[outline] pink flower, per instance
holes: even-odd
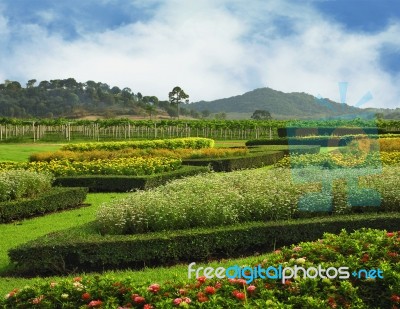
[[[154,307],[153,306],[149,304],[145,304],[143,308],[144,309],[153,309]]]
[[[298,252],[302,250],[303,249],[299,246],[297,246],[293,248],[293,251]]]
[[[152,284],[148,287],[148,291],[149,291],[155,294],[160,290],[160,285],[158,284]]]
[[[191,299],[187,297],[184,297],[183,300],[184,302],[189,304],[190,302],[191,304]]]
[[[256,290],[256,286],[252,285],[251,285],[247,287],[247,291],[250,293],[252,293]]]
[[[183,300],[181,299],[183,298],[176,298],[173,300],[173,304],[177,306],[181,304]]]
[[[385,235],[387,235],[387,237],[392,237],[396,235],[396,233],[394,232],[389,232]]]
[[[136,304],[140,304],[145,303],[145,298],[140,296],[136,296],[133,300]]]
[[[215,285],[215,288],[218,289],[222,287],[222,284],[219,282],[218,281]]]
[[[92,300],[88,305],[89,308],[98,307],[102,305],[104,303],[100,300]]]

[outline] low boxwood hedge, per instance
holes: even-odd
[[[363,214],[271,222],[255,222],[222,227],[142,234],[138,235],[110,235],[102,236],[97,233],[91,222],[87,226],[53,233],[9,250],[9,257],[14,266],[13,273],[27,275],[63,273],[94,270],[130,268],[141,268],[145,266],[152,266],[169,265],[180,262],[204,261],[213,258],[236,257],[242,255],[250,255],[256,252],[267,252],[279,247],[299,242],[315,240],[321,237],[324,232],[337,233],[344,229],[351,231],[362,228],[397,230],[400,225],[400,212],[393,213]]]
[[[265,139],[260,139],[250,140],[245,143],[246,146],[267,145],[318,145],[322,147],[336,147],[345,146],[356,137],[352,136],[345,136],[339,137],[333,136],[317,136],[319,137],[302,138],[298,138],[294,137],[290,138]]]
[[[208,167],[202,166],[182,166],[182,167],[174,171],[151,175],[141,176],[108,175],[86,175],[63,177],[56,178],[54,185],[66,187],[88,187],[90,192],[126,192],[132,190],[153,188],[166,183],[171,180],[175,179],[207,172],[209,171]]]
[[[318,145],[291,145],[290,147],[286,145],[259,145],[255,146],[250,146],[248,147],[251,153],[270,151],[283,151],[285,155],[289,155],[290,153],[303,154],[319,154],[320,152],[320,148],[322,148]]]
[[[80,206],[85,199],[88,189],[80,187],[78,188],[66,188],[54,187],[49,191],[35,198],[4,202],[0,202],[0,223],[5,223],[46,213],[58,211],[59,210],[72,208]]]
[[[186,159],[182,161],[182,164],[187,165],[202,166],[206,166],[210,165],[213,170],[217,172],[228,172],[236,170],[252,168],[256,168],[268,165],[274,164],[278,161],[284,156],[284,152],[280,151],[268,151],[261,153],[251,153],[245,156],[224,158],[215,158],[193,159]]]

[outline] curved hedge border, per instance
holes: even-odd
[[[86,188],[65,188],[53,187],[50,191],[45,193],[40,196],[33,199],[28,199],[16,201],[4,202],[0,203],[0,223],[5,223],[42,214],[70,208],[79,207],[85,199],[88,189]]]
[[[206,166],[210,165],[212,169],[216,172],[230,172],[236,170],[254,168],[262,167],[262,166],[275,164],[276,162],[283,158],[285,152],[279,151],[267,151],[269,152],[257,153],[251,153],[245,156],[238,157],[218,158],[194,159],[186,159],[181,162],[185,165],[202,166]]]
[[[100,142],[84,143],[70,144],[66,145],[61,148],[63,150],[79,151],[96,150],[118,150],[128,148],[137,148],[141,149],[150,148],[163,148],[167,149],[186,148],[198,149],[203,148],[212,148],[214,145],[214,140],[206,138],[195,138],[178,138],[172,139],[152,140],[136,141],[114,142]]]
[[[181,262],[206,261],[210,258],[236,257],[242,255],[250,255],[256,252],[266,252],[281,246],[289,245],[298,242],[315,240],[321,237],[325,232],[337,233],[344,229],[351,231],[362,228],[397,230],[400,225],[400,212],[392,213],[339,216],[272,222],[260,222],[244,223],[230,226],[202,229],[196,229],[135,235],[112,235],[102,236],[96,233],[94,228],[90,223],[85,227],[71,229],[50,234],[9,250],[9,257],[15,267],[14,272],[26,275],[65,273],[80,271],[128,268],[141,268],[145,266],[166,265]]]
[[[177,170],[153,175],[141,176],[104,175],[87,175],[71,177],[62,177],[56,178],[54,185],[58,185],[66,187],[88,187],[90,192],[125,192],[138,189],[143,190],[159,186],[171,180],[199,174],[209,172],[208,167],[202,166],[183,166]]]

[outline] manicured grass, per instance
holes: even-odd
[[[320,153],[325,153],[333,151],[339,148],[340,147],[321,147],[320,149]]]
[[[60,149],[62,145],[60,144],[44,144],[40,143],[38,144],[34,143],[24,144],[20,143],[12,144],[0,143],[0,161],[15,161],[22,162],[27,161],[30,155],[31,154],[36,152],[53,151]]]
[[[18,245],[37,238],[51,232],[66,229],[72,227],[81,225],[88,222],[93,221],[95,217],[94,213],[101,203],[105,202],[109,202],[114,199],[121,198],[127,195],[127,193],[113,193],[107,194],[98,193],[94,194],[89,194],[85,203],[90,204],[90,206],[68,211],[64,211],[44,216],[16,222],[8,224],[0,224],[0,274],[8,268],[9,261],[7,253],[8,249],[15,247]],[[0,292],[9,287],[12,279],[0,278]]]

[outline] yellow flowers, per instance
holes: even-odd
[[[56,177],[63,176],[88,175],[133,175],[137,176],[142,175],[150,175],[156,173],[171,171],[181,167],[181,160],[171,158],[133,157],[131,158],[121,158],[106,160],[101,159],[88,161],[53,160],[49,162],[43,161],[25,163],[7,162],[0,162],[0,170],[21,169],[32,171],[41,172],[45,171],[50,172]]]

